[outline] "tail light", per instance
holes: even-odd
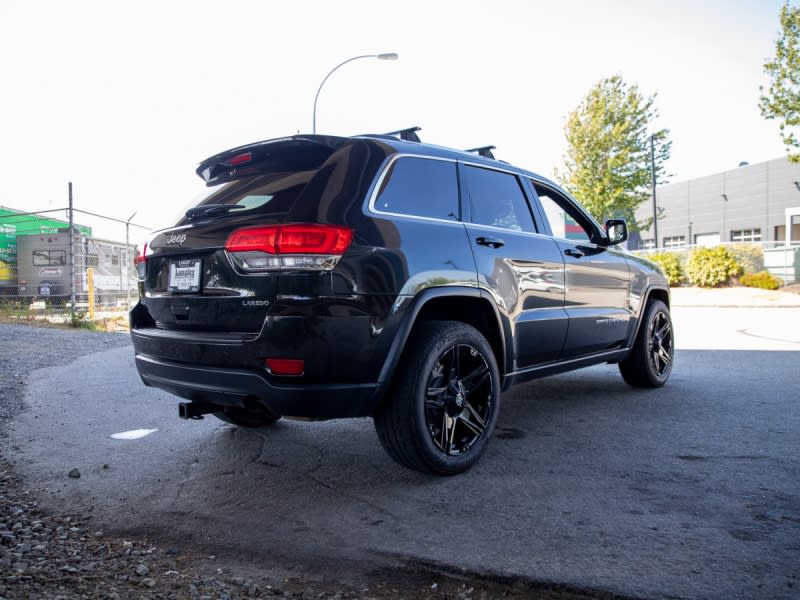
[[[146,278],[146,261],[148,254],[148,243],[146,242],[138,246],[137,246],[133,262],[137,272],[137,276],[140,281],[144,281]]]
[[[352,242],[353,234],[351,229],[343,226],[314,224],[287,224],[284,225],[249,227],[236,230],[229,236],[225,244],[225,249],[237,267],[248,273],[266,272],[280,270],[332,270]]]

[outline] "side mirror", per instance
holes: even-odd
[[[611,246],[619,244],[627,240],[629,236],[629,234],[626,222],[622,219],[610,219],[606,221],[605,226],[606,236],[608,241],[608,245]]]

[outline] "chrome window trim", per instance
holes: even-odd
[[[518,178],[530,176],[526,173],[521,173],[508,168],[503,168],[503,165],[489,165],[478,162],[456,158],[432,156],[424,154],[400,152],[392,155],[384,165],[371,190],[368,203],[368,211],[373,214],[383,216],[388,216],[432,222],[480,226],[499,231],[535,235],[543,235],[539,232],[528,232],[475,224],[464,220],[460,217],[452,219],[443,219],[381,210],[376,207],[378,193],[392,165],[401,158],[415,158],[447,162],[456,164],[501,172]],[[462,213],[460,183],[458,179],[459,189],[459,209]]]
[[[463,225],[464,221],[459,217],[451,219],[445,219],[402,213],[381,210],[376,207],[376,203],[379,191],[393,164],[401,158],[415,158],[448,162],[457,165],[458,161],[454,159],[413,153],[398,153],[391,156],[382,169],[374,184],[369,198],[368,207],[369,212],[377,215],[388,216],[440,223],[457,224]],[[458,187],[458,174],[456,170],[456,184]],[[459,192],[459,212],[461,208],[460,203],[460,189]]]

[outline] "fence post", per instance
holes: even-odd
[[[88,295],[87,299],[88,303],[88,317],[90,321],[93,321],[95,316],[95,306],[94,283],[94,268],[89,267],[86,269],[87,273],[87,289]]]
[[[74,323],[75,317],[75,296],[74,281],[75,275],[74,252],[74,241],[73,202],[73,198],[72,181],[68,182],[68,210],[69,232],[69,255],[70,275],[69,279],[70,301],[70,321]]]

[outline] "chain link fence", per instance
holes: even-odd
[[[150,229],[129,220],[124,220],[69,208],[30,212],[23,212],[0,207],[0,317],[78,323],[105,320],[123,320],[138,298],[137,279],[133,261],[137,243]]]

